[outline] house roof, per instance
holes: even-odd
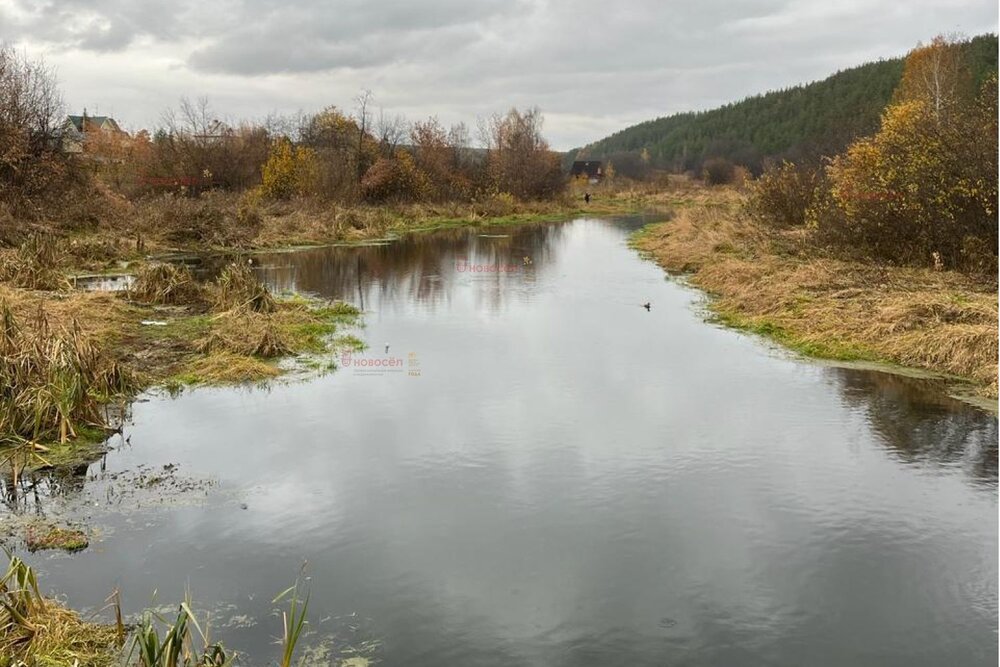
[[[68,115],[67,119],[74,127],[77,131],[84,132],[83,126],[84,118],[89,122],[101,127],[109,122],[114,129],[120,129],[116,121],[112,118],[108,116],[94,115]]]
[[[597,176],[601,174],[602,170],[602,161],[598,160],[578,160],[573,162],[570,172],[573,176],[584,174],[591,176]]]

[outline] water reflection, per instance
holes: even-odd
[[[910,463],[958,466],[973,480],[995,488],[998,474],[997,420],[984,417],[982,410],[948,396],[941,380],[832,367],[828,372],[846,404],[863,411],[870,426],[900,461]]]
[[[365,310],[377,310],[385,303],[399,305],[416,303],[433,312],[447,299],[455,284],[474,279],[480,283],[477,291],[482,307],[493,310],[501,309],[505,298],[517,297],[518,291],[507,288],[534,282],[537,272],[546,270],[552,246],[559,243],[564,225],[539,225],[514,229],[508,234],[465,229],[444,230],[433,235],[413,235],[393,243],[356,247],[325,247],[288,254],[266,254],[254,258],[260,274],[274,288],[280,291],[302,291],[330,298],[349,299]]]
[[[271,284],[364,304],[369,356],[381,356],[383,342],[419,356],[421,373],[371,375],[345,368],[305,384],[277,384],[268,391],[204,389],[136,404],[129,448],[120,446],[72,483],[38,484],[39,503],[77,497],[103,529],[91,548],[68,559],[33,555],[48,584],[77,604],[99,607],[111,588],[120,586],[128,612],[147,606],[151,592],[192,591],[229,609],[216,635],[265,664],[275,656],[270,601],[308,560],[316,636],[349,637],[349,627],[334,619],[363,618],[362,635],[380,639],[379,660],[414,667],[446,665],[887,665],[995,665],[997,612],[996,417],[944,398],[926,383],[802,363],[749,337],[701,321],[695,293],[670,281],[625,245],[630,222],[582,220],[562,225],[489,230],[452,230],[383,246],[254,255],[255,266]],[[147,497],[128,494],[169,469],[184,489],[192,479],[199,502],[146,512]]]
[[[12,513],[45,515],[50,509],[53,499],[60,497],[71,498],[81,493],[87,481],[91,463],[104,458],[100,453],[71,464],[62,464],[18,474],[16,480],[11,470],[0,471],[0,495],[7,510]]]

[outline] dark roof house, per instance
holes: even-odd
[[[108,116],[97,116],[87,115],[85,111],[83,115],[67,115],[67,125],[72,125],[75,130],[84,134],[88,131],[99,130],[122,132],[121,128],[114,119]]]
[[[602,161],[596,160],[579,160],[573,162],[570,172],[571,177],[585,176],[589,179],[594,180],[603,178],[603,166]]]

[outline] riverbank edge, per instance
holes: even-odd
[[[181,257],[235,256],[265,252],[290,252],[324,246],[357,246],[392,242],[406,235],[428,233],[450,228],[508,226],[557,223],[583,216],[617,216],[656,212],[656,205],[648,202],[646,197],[613,193],[595,200],[587,207],[572,206],[556,212],[521,213],[481,218],[426,217],[415,220],[413,225],[395,225],[388,237],[347,239],[335,238],[306,244],[268,245],[246,248],[209,246],[167,249],[157,253],[112,261],[120,266],[97,271],[73,264],[71,256],[61,268],[70,282],[62,290],[31,290],[0,282],[0,302],[10,304],[18,317],[27,319],[42,309],[57,328],[78,325],[109,355],[138,370],[139,381],[137,393],[164,391],[173,394],[195,386],[232,386],[267,383],[285,375],[295,379],[331,371],[336,367],[329,357],[342,349],[360,350],[365,344],[351,332],[363,327],[363,312],[352,315],[334,311],[320,300],[301,295],[278,295],[278,304],[288,311],[285,326],[300,342],[288,354],[272,359],[196,352],[198,342],[210,334],[217,315],[186,306],[160,306],[138,302],[125,293],[87,292],[70,288],[73,279],[89,275],[131,275],[145,265]],[[75,462],[74,451],[87,460],[105,438],[103,430],[95,428],[81,432],[80,437],[69,443],[44,443],[48,452],[45,460],[63,464]],[[86,243],[88,237],[76,236],[73,241]]]
[[[791,276],[799,267],[829,260],[779,255],[768,251],[772,242],[762,240],[767,234],[740,217],[739,195],[729,192],[724,199],[707,208],[694,207],[683,211],[692,214],[686,218],[650,223],[631,235],[629,245],[662,268],[666,274],[700,291],[706,297],[704,304],[709,320],[722,326],[760,337],[807,360],[843,367],[862,367],[881,372],[940,379],[943,392],[954,398],[996,414],[998,410],[995,354],[992,374],[980,373],[978,377],[952,372],[948,363],[907,363],[907,354],[894,354],[885,350],[886,338],[858,336],[858,331],[844,327],[819,337],[815,333],[795,326],[801,315],[795,309],[805,303],[816,304],[817,293],[802,293]],[[785,303],[771,303],[764,310],[751,303],[744,290],[735,290],[722,265],[737,258],[752,261],[774,275],[769,277],[777,284],[787,286]],[[906,268],[878,267],[879,271],[898,272],[901,283],[912,279],[912,274],[929,272]],[[841,260],[837,265],[845,265],[861,274],[873,268]],[[942,298],[951,298],[953,285],[962,283],[959,277],[955,282],[941,289]],[[901,328],[911,334],[913,328],[901,321]],[[837,307],[842,309],[849,299],[838,299]],[[854,290],[879,289],[856,284]],[[861,311],[860,296],[854,311]],[[993,289],[992,300],[995,306],[997,293]],[[698,219],[708,209],[712,214]],[[993,329],[997,326],[994,306]],[[864,317],[865,313],[855,312],[856,317]],[[723,218],[726,224],[713,224]],[[700,229],[698,222],[707,223]]]
[[[61,312],[56,319],[63,323],[80,318],[90,324],[85,326],[116,357],[141,355],[151,350],[150,341],[167,339],[176,350],[177,345],[190,346],[202,333],[206,314],[133,302],[115,293],[91,293],[73,290],[52,292],[24,289],[0,282],[0,301],[16,301],[25,313],[44,305],[58,305]],[[290,252],[324,246],[360,246],[393,241],[406,235],[429,233],[443,229],[512,226],[558,223],[585,216],[619,216],[661,213],[662,209],[640,197],[596,199],[589,207],[571,207],[556,212],[520,213],[482,218],[459,218],[435,217],[418,220],[415,225],[394,225],[386,238],[338,238],[301,240],[293,237],[284,245],[262,244],[243,249],[220,246],[171,248],[146,256],[135,256],[127,261],[127,271],[110,267],[100,270],[70,266],[65,269],[68,278],[96,275],[128,274],[144,264],[184,256],[226,255],[263,252]],[[27,465],[20,473],[47,466],[72,466],[91,462],[107,450],[106,442],[109,432],[102,429],[82,430],[78,439],[65,444],[47,443],[45,465]],[[177,355],[168,353],[167,360],[153,353],[145,367],[139,393],[154,391],[178,392],[187,386],[207,384],[215,386],[238,385],[247,381],[206,382],[188,372],[170,368],[170,363],[176,363]],[[334,336],[341,326],[363,326],[361,319],[330,317],[329,324],[314,331],[313,346],[320,337],[327,341],[326,353],[339,344]],[[272,379],[287,370],[279,364],[284,358],[260,363],[270,369],[260,380]],[[112,626],[94,621],[76,621],[94,635],[109,633]],[[117,653],[115,646],[108,642],[106,652],[89,656],[111,662]],[[55,600],[48,600],[75,621],[78,615]],[[347,337],[340,344],[356,349],[362,344],[358,339]],[[323,305],[300,296],[284,298],[304,300],[310,308],[321,309]],[[163,320],[169,321],[165,326],[144,326],[143,322]],[[75,236],[76,240],[86,242],[87,236]]]

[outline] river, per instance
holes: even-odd
[[[331,356],[340,369],[316,378],[261,388],[194,389],[173,397],[156,393],[133,405],[129,424],[103,460],[40,483],[30,511],[85,517],[98,531],[89,549],[75,555],[31,554],[43,584],[77,607],[100,608],[111,590],[119,586],[127,613],[176,602],[189,587],[198,607],[211,612],[212,636],[249,654],[242,664],[270,665],[278,654],[274,596],[293,583],[302,564],[311,594],[309,646],[329,645],[325,665],[356,654],[386,666],[603,666],[607,665],[876,666],[996,665],[997,661],[997,417],[947,396],[936,381],[804,361],[757,338],[707,323],[701,294],[670,278],[626,244],[639,219],[581,219],[562,224],[446,230],[367,247],[316,249],[254,256],[260,274],[274,287],[346,300],[365,309],[364,353]],[[170,476],[177,499],[160,501],[128,489]]]

